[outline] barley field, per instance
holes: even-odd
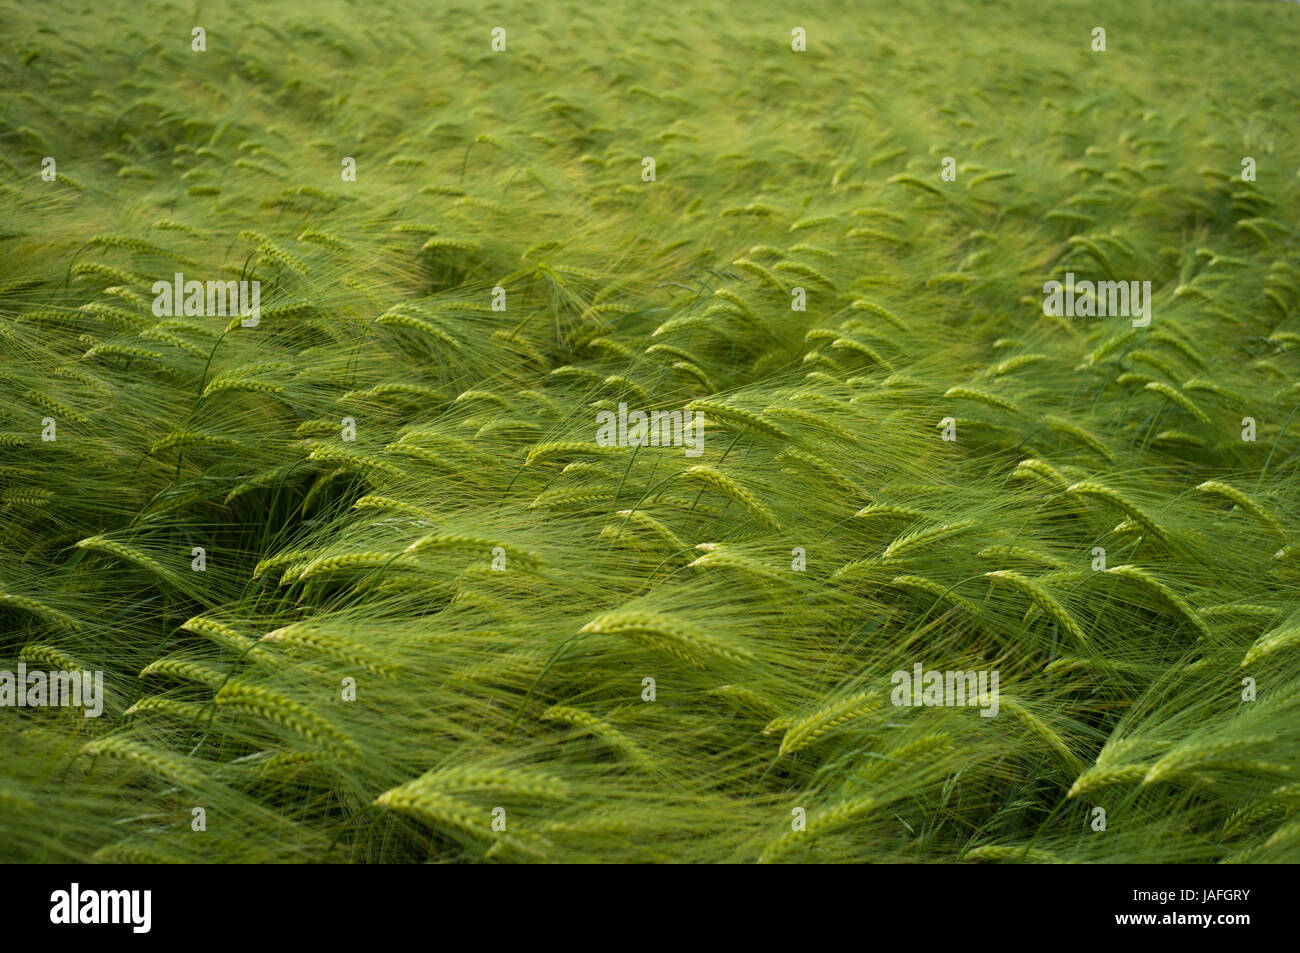
[[[1300,861],[1300,91],[1300,9],[1288,3],[981,0],[777,3],[424,4],[411,1],[0,3],[0,861],[35,863],[1294,863]]]

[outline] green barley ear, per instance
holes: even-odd
[[[751,650],[731,640],[722,641],[693,625],[659,613],[628,610],[604,614],[590,621],[579,630],[578,635],[596,634],[626,638],[655,650],[664,652],[693,667],[706,668],[711,656],[738,663],[755,657]]]
[[[704,465],[695,465],[687,469],[682,475],[697,482],[701,482],[729,497],[739,503],[765,524],[773,529],[781,529],[772,511],[755,496],[736,481],[712,467]]]
[[[1125,513],[1130,519],[1139,524],[1147,532],[1159,538],[1164,538],[1168,535],[1155,523],[1154,519],[1123,495],[1110,488],[1095,482],[1081,481],[1066,488],[1066,493],[1087,498],[1095,498],[1109,504]]]
[[[1063,630],[1079,645],[1086,644],[1086,639],[1082,629],[1074,619],[1047,589],[1039,583],[1012,570],[998,570],[984,573],[986,577],[1008,585],[1017,591],[1029,597],[1034,604],[1058,622]]]
[[[651,763],[649,757],[633,740],[606,721],[571,706],[555,705],[545,711],[541,716],[542,720],[565,723],[592,734],[600,738],[638,767],[648,767]]]
[[[468,837],[473,840],[491,841],[490,818],[486,821],[476,815],[472,807],[461,800],[412,784],[389,790],[378,796],[373,802],[375,806],[412,815],[427,823]],[[546,857],[550,842],[536,834],[505,834],[497,842],[507,845],[521,855],[540,859]]]
[[[1050,852],[1035,848],[998,845],[984,845],[967,850],[963,856],[963,860],[974,862],[982,862],[986,861],[997,862],[1049,864],[1060,863],[1061,859]]]
[[[1289,771],[1286,765],[1272,765],[1252,758],[1250,752],[1255,748],[1261,747],[1262,739],[1245,738],[1183,746],[1174,750],[1150,767],[1143,779],[1143,786],[1169,782],[1195,772],[1212,769],[1221,770],[1247,770],[1259,772],[1275,772],[1282,775]]]
[[[971,616],[980,617],[982,610],[972,601],[953,592],[951,587],[946,587],[932,580],[913,574],[900,574],[889,581],[891,585],[907,590],[922,592],[928,597],[941,602],[948,602],[959,607]]]
[[[1201,492],[1222,496],[1232,502],[1242,510],[1276,533],[1281,538],[1286,539],[1286,534],[1279,523],[1260,506],[1243,492],[1229,485],[1219,481],[1207,481],[1198,485],[1196,489]]]
[[[0,591],[0,605],[27,613],[62,627],[75,631],[81,628],[80,623],[72,616],[67,613],[46,605],[38,600],[12,593]]]
[[[90,742],[81,749],[82,754],[122,761],[149,771],[188,788],[195,789],[203,786],[204,778],[197,764],[186,759],[163,752],[129,740],[122,735],[114,735]]]
[[[998,700],[999,706],[1004,709],[1017,721],[1048,746],[1070,772],[1077,776],[1084,768],[1076,755],[1061,737],[1042,719],[1012,697],[1002,694]],[[980,704],[985,704],[987,700],[983,695],[979,699]]]
[[[395,667],[373,653],[362,644],[318,629],[309,624],[299,622],[271,631],[262,636],[258,643],[304,649],[310,652],[337,659],[359,669],[387,678],[397,677]]]
[[[715,400],[697,399],[687,404],[685,409],[717,420],[725,425],[732,426],[738,429],[771,438],[788,439],[789,435],[782,429],[760,415]]]
[[[868,691],[837,701],[793,722],[786,732],[781,744],[779,754],[783,756],[792,754],[816,741],[828,733],[856,719],[880,709],[883,704],[875,693]]]
[[[976,520],[971,519],[910,532],[896,538],[886,547],[882,555],[885,560],[903,558],[912,550],[954,537],[978,525]]]
[[[1107,569],[1106,572],[1137,581],[1146,587],[1157,593],[1180,613],[1199,630],[1202,636],[1209,636],[1210,632],[1201,616],[1180,596],[1171,588],[1159,580],[1151,573],[1139,567],[1131,565],[1121,565]]]
[[[147,571],[159,579],[174,585],[178,584],[181,578],[178,572],[163,566],[159,561],[137,549],[101,536],[93,536],[80,541],[75,545],[80,549],[101,553],[138,567]]]
[[[161,675],[186,680],[212,688],[218,688],[226,679],[226,673],[210,667],[200,662],[170,657],[155,660],[141,670],[140,676]]]
[[[1142,765],[1106,766],[1097,765],[1079,774],[1067,793],[1067,797],[1074,798],[1114,784],[1139,784],[1146,778],[1150,766]]]
[[[185,702],[163,697],[153,696],[140,699],[127,708],[122,714],[123,719],[149,713],[168,716],[185,725],[197,725],[205,718],[209,708],[205,704],[193,702]]]
[[[39,663],[54,670],[76,672],[90,672],[89,667],[82,662],[53,646],[30,643],[19,652],[19,661]]]
[[[341,758],[354,759],[360,756],[360,750],[352,740],[322,717],[301,704],[263,687],[236,681],[228,681],[216,694],[214,700],[218,709],[232,715],[247,714],[284,727]]]
[[[1291,625],[1276,628],[1259,637],[1249,648],[1241,663],[1243,667],[1254,664],[1264,658],[1279,652],[1300,646],[1300,625]]]
[[[759,856],[758,863],[774,863],[801,847],[805,847],[818,838],[876,810],[880,805],[875,797],[865,795],[846,800],[827,808],[815,810],[809,821],[807,829],[799,832],[791,831],[767,846]]]

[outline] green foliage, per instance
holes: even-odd
[[[430,12],[409,0],[204,6],[46,3],[1,2],[0,219],[0,664],[104,672],[103,717],[68,708],[0,708],[0,859],[11,861],[394,862],[453,861],[1300,862],[1300,260],[1295,7],[1282,4],[1025,3],[823,4],[781,5],[501,4]],[[1153,321],[1044,315],[1042,285],[1065,276],[1152,281]],[[196,280],[260,280],[261,320],[153,313],[153,284],[179,271]],[[925,669],[999,671],[1000,710],[891,705],[891,674]],[[701,414],[704,452],[597,444],[597,414],[619,407]],[[807,29],[807,53],[790,49],[793,26]]]

